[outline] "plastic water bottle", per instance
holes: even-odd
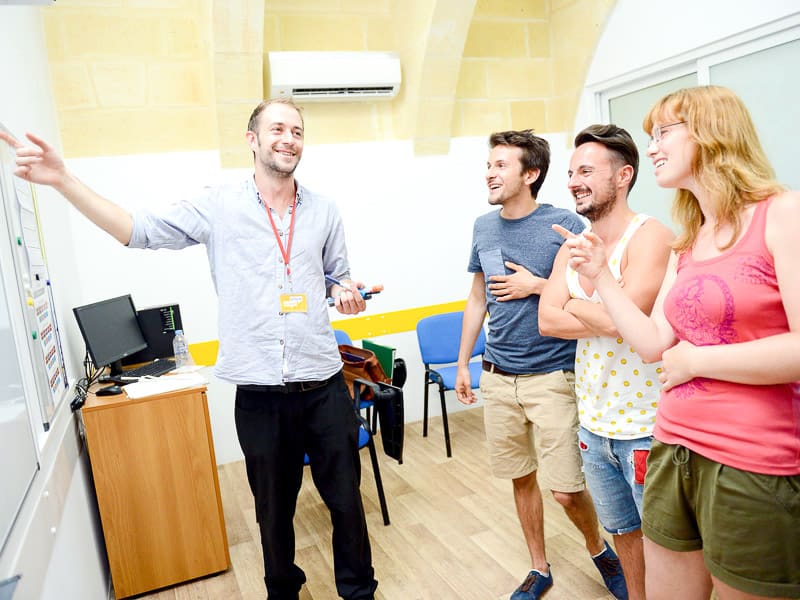
[[[192,365],[193,361],[189,352],[186,338],[182,330],[175,330],[175,335],[173,341],[173,353],[176,364],[176,369],[180,369],[182,367]]]

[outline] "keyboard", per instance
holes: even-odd
[[[136,377],[140,378],[146,376],[157,377],[175,369],[176,368],[175,361],[171,359],[160,359],[132,369],[123,371],[121,377],[127,378]]]

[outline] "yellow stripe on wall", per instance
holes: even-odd
[[[466,300],[458,301],[378,314],[338,320],[332,322],[332,327],[347,332],[351,339],[356,340],[415,330],[418,321],[425,317],[432,315],[465,310]],[[219,347],[218,339],[209,341],[190,344],[189,350],[195,363],[199,365],[215,365]]]
[[[432,315],[465,310],[466,299],[448,303],[432,305],[373,315],[368,315],[332,321],[332,327],[347,332],[351,339],[356,340],[415,330],[418,321],[425,317]]]
[[[195,364],[207,366],[215,365],[219,347],[219,340],[212,340],[210,341],[189,344],[189,350]]]

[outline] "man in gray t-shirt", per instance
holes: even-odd
[[[554,260],[563,240],[551,227],[554,223],[579,234],[585,227],[574,213],[537,202],[536,196],[544,180],[550,161],[548,142],[529,130],[492,133],[486,179],[489,190],[489,204],[501,208],[476,219],[468,271],[475,274],[464,312],[456,389],[458,400],[467,405],[476,401],[467,364],[487,312],[489,316],[487,342],[480,387],[485,402],[484,419],[493,475],[512,480],[517,511],[531,558],[531,570],[510,600],[536,600],[552,586],[553,580],[545,553],[542,498],[536,472],[540,470],[542,485],[550,491],[582,534],[607,587],[623,578],[617,557],[600,536],[597,517],[589,494],[586,490],[577,440],[578,419],[574,389],[574,342],[540,335],[538,325],[539,296],[550,274]]]

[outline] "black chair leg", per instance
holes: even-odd
[[[388,526],[390,523],[388,512],[379,466],[377,454],[372,436],[367,443],[376,484],[384,525]]]
[[[370,427],[370,432],[373,436],[377,433],[378,427],[378,413],[377,408],[373,411],[371,406],[365,406],[365,418],[366,422],[371,424]]]
[[[440,392],[441,406],[443,424],[446,447],[447,457],[452,457],[451,449],[451,445],[447,413],[445,399],[445,394],[444,390],[440,385],[439,392]]]
[[[427,379],[427,373],[426,378],[424,389],[423,427],[423,437],[427,437],[428,431],[428,404],[429,382]]]

